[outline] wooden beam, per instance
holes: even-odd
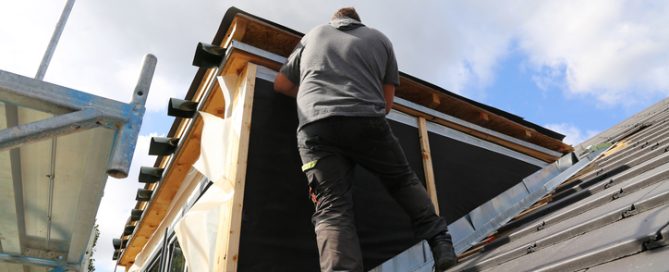
[[[481,112],[480,111],[479,118],[479,119],[485,122],[486,122],[490,121],[490,117],[487,113]]]
[[[218,226],[217,244],[215,256],[216,260],[214,271],[237,271],[239,256],[239,246],[241,230],[241,223],[244,195],[246,173],[248,161],[248,149],[250,134],[252,109],[256,76],[257,65],[249,62],[238,80],[239,85],[233,102],[236,108],[232,111],[241,116],[233,116],[228,118],[239,118],[240,122],[234,124],[234,130],[240,132],[238,136],[229,140],[228,146],[232,147],[232,152],[236,157],[228,174],[228,180],[232,181],[234,188],[232,200],[227,205],[223,207],[223,214],[229,214],[229,216],[221,216]]]
[[[429,141],[426,118],[422,117],[418,117],[418,123],[419,137],[421,149],[425,179],[427,192],[434,206],[437,216],[440,213],[436,188],[436,183],[434,174]]]
[[[244,51],[236,48],[233,48],[229,58],[222,68],[222,74],[225,75],[234,74],[238,74],[238,75],[243,73],[247,63],[252,63],[267,67],[278,71],[282,64]]]
[[[410,115],[424,118],[426,121],[430,121],[444,126],[470,135],[505,147],[523,154],[551,163],[555,161],[559,158],[522,145],[493,136],[477,130],[466,127],[456,123],[450,122],[423,112],[398,104],[394,104],[393,108],[399,111],[406,113]]]
[[[248,19],[240,16],[236,16],[233,20],[230,27],[223,40],[221,47],[226,48],[228,47],[232,40],[236,40],[241,41],[246,33],[248,23]]]
[[[508,135],[515,138],[522,139],[534,144],[556,151],[563,153],[573,151],[573,147],[558,140],[538,132],[534,129],[512,120],[506,117],[487,110],[463,99],[447,94],[408,78],[402,77],[400,80],[401,84],[396,88],[396,96],[433,109],[468,122]],[[438,96],[439,104],[434,104],[435,100],[429,97],[430,94]]]

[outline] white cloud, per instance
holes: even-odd
[[[536,1],[524,0],[497,2],[475,0],[424,4],[411,8],[397,8],[394,15],[412,15],[413,24],[400,36],[396,38],[401,56],[411,56],[404,59],[407,70],[448,89],[475,98],[486,97],[481,91],[497,80],[495,74],[499,64],[512,50],[518,50],[525,55],[532,78],[539,88],[545,90],[563,90],[565,95],[587,99],[594,97],[599,104],[610,106],[623,106],[645,104],[669,94],[669,29],[669,1],[595,0],[591,1],[563,0]],[[409,24],[406,20],[396,20],[392,22],[383,21],[393,34],[398,25]]]
[[[113,252],[112,239],[120,237],[131,210],[136,205],[135,195],[138,188],[143,187],[137,180],[140,166],[153,166],[156,157],[148,155],[149,144],[151,137],[162,136],[157,133],[150,133],[152,134],[139,136],[128,178],[121,180],[108,178],[103,197],[97,215],[97,224],[99,224],[100,234],[94,254],[96,271],[113,271],[115,263],[112,259]]]
[[[139,70],[141,56],[149,52],[156,54],[159,60],[156,78],[163,81],[168,90],[152,93],[153,100],[166,101],[169,95],[183,96],[195,69],[189,66],[196,41],[209,41],[228,5],[235,5],[252,13],[304,32],[316,24],[324,23],[335,8],[354,4],[361,14],[364,22],[385,32],[394,42],[401,70],[455,92],[477,99],[485,98],[485,89],[495,82],[499,63],[513,50],[522,50],[530,64],[533,79],[539,88],[564,90],[566,95],[596,98],[601,104],[617,106],[644,102],[669,94],[669,43],[669,15],[669,1],[595,0],[591,1],[561,0],[535,1],[524,0],[493,2],[481,0],[465,1],[426,1],[419,4],[400,1],[383,4],[395,7],[378,13],[378,3],[342,1],[316,3],[288,0],[275,6],[273,1],[232,1],[222,4],[216,1],[207,1],[194,5],[182,5],[180,1],[135,1],[124,0],[111,2],[80,1],[76,4],[47,78],[60,84],[125,101],[129,99],[136,75],[129,76],[120,82],[108,71],[121,71],[130,67]],[[10,48],[0,50],[0,67],[29,75],[33,74],[50,35],[51,27],[56,20],[61,7],[49,1],[31,1],[3,2],[2,25],[22,25],[26,31],[0,30],[0,34],[12,41],[3,45]],[[154,111],[165,107],[152,104],[148,109]]]
[[[565,135],[564,142],[572,145],[576,145],[581,143],[590,138],[598,134],[598,131],[590,130],[583,130],[572,124],[566,123],[558,123],[556,124],[548,124],[543,126],[547,128],[555,131]]]
[[[543,5],[537,6],[526,18],[516,34],[521,48],[526,52],[537,73],[535,77],[540,82],[563,82],[568,94],[592,96],[605,105],[627,105],[645,102],[649,99],[669,95],[669,79],[666,75],[669,70],[669,28],[665,27],[669,24],[669,1],[631,1],[617,0],[569,1],[542,1]]]
[[[43,54],[49,41],[53,29],[58,19],[59,13],[54,12],[54,10],[62,9],[64,4],[59,1],[21,0],[23,1],[0,1],[0,37],[2,37],[2,42],[0,42],[0,69],[30,77],[34,76],[40,63]]]
[[[196,68],[189,65],[195,45],[200,39],[208,41],[224,10],[215,11],[204,5],[186,5],[182,8],[174,7],[179,1],[162,1],[143,8],[133,5],[134,1],[95,2],[76,1],[44,80],[61,85],[124,102],[129,102],[140,71],[143,54],[154,53],[159,59],[147,105],[147,111],[165,111],[168,97],[184,97]],[[33,77],[48,43],[65,1],[32,1],[3,1],[0,5],[0,34],[2,41],[0,48],[0,69]],[[202,28],[188,26],[184,21],[193,21],[193,25],[209,25]],[[199,16],[198,11],[207,11],[210,16]],[[189,38],[183,38],[185,32]],[[208,23],[200,22],[208,19]]]

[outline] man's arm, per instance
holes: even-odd
[[[274,82],[274,88],[276,92],[281,93],[288,96],[295,97],[296,97],[298,90],[298,86],[291,81],[287,76],[280,72],[278,72]]]
[[[385,112],[388,114],[392,108],[393,104],[394,97],[395,91],[395,85],[393,84],[384,84],[383,87],[384,93],[384,97],[386,104]]]

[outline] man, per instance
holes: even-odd
[[[438,270],[444,270],[457,263],[445,220],[435,214],[433,206],[423,186],[409,165],[397,139],[393,134],[385,118],[392,106],[395,88],[399,83],[398,69],[391,42],[380,31],[364,26],[354,8],[342,8],[334,14],[329,24],[318,26],[305,35],[277,76],[274,85],[276,91],[297,98],[299,124],[297,136],[300,155],[304,164],[302,168],[308,179],[312,200],[316,206],[312,221],[315,227],[322,271],[363,271],[362,256],[354,220],[352,194],[352,176],[354,165],[358,164],[379,176],[384,186],[411,217],[416,236],[430,243]]]

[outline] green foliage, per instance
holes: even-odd
[[[97,244],[98,239],[100,235],[99,226],[97,223],[94,228],[95,234],[94,240],[90,250],[91,250],[91,252],[88,264],[88,272],[94,272],[95,270],[94,262],[96,260],[92,257],[95,251],[95,248]]]

